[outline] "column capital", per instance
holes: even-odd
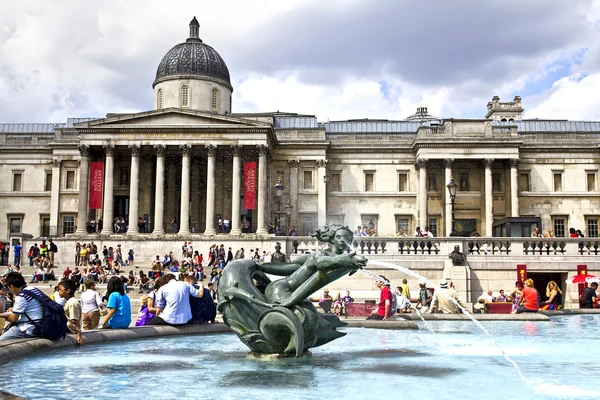
[[[79,152],[81,157],[89,157],[89,146],[87,145],[79,145],[78,148]]]
[[[450,168],[452,167],[454,163],[454,159],[452,158],[446,158],[448,159],[444,159],[444,164],[446,168]]]
[[[217,148],[217,146],[210,144],[211,145],[206,145],[206,149],[209,157],[215,157]]]
[[[294,168],[298,168],[300,163],[299,160],[288,160],[288,163],[290,167]]]
[[[419,158],[418,160],[417,158],[415,165],[417,169],[426,168],[427,166],[428,159],[423,158]]]
[[[269,148],[267,146],[263,145],[258,145],[257,147],[259,154],[259,156],[267,156],[269,152]]]
[[[231,148],[233,156],[235,156],[237,157],[241,155],[242,150],[242,146],[236,145],[232,145]]]
[[[53,167],[56,168],[60,168],[61,164],[61,160],[57,158],[56,158],[52,160]]]
[[[325,160],[321,159],[316,161],[318,169],[319,168],[325,168],[327,165],[327,160]]]
[[[492,158],[485,158],[487,159],[483,159],[483,161],[485,168],[491,168],[493,163],[495,160]]]
[[[105,154],[106,157],[114,157],[115,148],[114,145],[104,145],[103,147]]]
[[[132,156],[135,157],[136,157],[140,156],[141,152],[141,146],[139,145],[130,145],[129,147],[132,153]]]
[[[517,168],[520,162],[520,159],[516,158],[512,158],[508,160],[511,168]]]
[[[163,145],[154,145],[154,149],[156,150],[157,156],[162,157],[164,157],[165,153],[165,146]]]
[[[189,145],[185,144],[179,146],[182,152],[182,155],[185,156],[189,156],[191,151],[191,147]]]

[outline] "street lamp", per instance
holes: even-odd
[[[454,236],[456,235],[455,224],[455,203],[458,185],[457,185],[452,177],[451,177],[450,181],[447,186],[448,192],[450,196],[451,204],[451,231],[450,236]]]
[[[281,232],[280,220],[281,202],[281,198],[284,192],[285,188],[284,184],[282,182],[281,177],[279,177],[276,184],[274,186],[275,192],[274,199],[274,203],[277,204],[277,225],[276,234],[280,234]]]

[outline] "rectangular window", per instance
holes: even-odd
[[[70,234],[74,233],[75,229],[75,217],[73,216],[64,216],[63,219],[63,234]]]
[[[461,172],[459,176],[460,177],[459,184],[459,190],[462,191],[469,191],[469,176],[468,172]]]
[[[501,192],[501,177],[500,173],[493,173],[492,176],[492,191],[495,192]]]
[[[365,172],[364,176],[365,182],[365,188],[364,186],[365,192],[373,192],[374,190],[374,173],[370,172]]]
[[[599,237],[598,220],[598,218],[589,218],[591,219],[587,219],[587,236],[590,237],[595,237],[593,238]]]
[[[45,191],[47,192],[51,192],[52,188],[52,173],[50,172],[46,172],[45,183]]]
[[[565,237],[565,219],[563,218],[555,218],[554,221],[554,231],[555,237]]]
[[[557,192],[561,192],[563,191],[562,180],[562,173],[558,173],[557,172],[553,173],[553,179],[554,191]]]
[[[596,186],[596,173],[589,173],[588,171],[587,176],[587,191],[590,192],[595,192],[597,191]]]
[[[303,188],[306,190],[312,190],[313,188],[313,172],[308,170],[304,170],[306,171],[303,171]]]
[[[309,236],[309,235],[314,233],[317,229],[317,214],[304,214],[300,216],[300,220],[301,224],[300,229],[301,235],[305,236]]]
[[[402,172],[401,171],[398,175],[398,191],[401,192],[407,192],[408,190],[408,173]]]
[[[405,234],[410,236],[412,234],[409,230],[410,219],[407,217],[403,216],[399,216],[398,218],[397,216],[397,224],[396,222],[397,228],[397,234],[405,233]]]
[[[427,177],[427,190],[430,191],[438,191],[438,186],[437,177],[434,173],[430,172],[428,172]]]
[[[66,189],[76,189],[75,182],[75,171],[71,170],[67,170],[69,171],[66,171],[65,188]]]
[[[526,192],[530,191],[530,185],[529,172],[521,172],[519,175],[519,183],[518,181],[519,192]]]
[[[437,220],[436,218],[432,218],[428,220],[428,224],[429,230],[433,235],[435,237],[439,236],[438,235],[438,227]]]
[[[13,182],[12,191],[17,192],[23,191],[22,190],[22,183],[23,173],[21,172],[13,172]]]
[[[9,223],[10,233],[21,233],[22,225],[22,217],[9,217]]]
[[[366,231],[369,236],[374,236],[377,234],[378,224],[378,215],[361,215],[361,220],[363,228],[363,230],[366,226]]]
[[[342,190],[341,177],[341,173],[339,172],[332,172],[331,175],[331,190],[335,192],[341,192]]]

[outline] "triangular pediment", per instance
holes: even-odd
[[[158,127],[193,126],[198,127],[207,126],[216,127],[214,126],[242,128],[244,127],[253,128],[259,127],[264,128],[272,127],[271,124],[254,120],[210,113],[202,111],[173,108],[170,108],[132,114],[110,114],[105,118],[76,124],[76,127],[83,128],[113,128],[121,126],[134,127]]]

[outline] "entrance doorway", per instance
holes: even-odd
[[[127,218],[129,215],[129,196],[115,196],[114,201],[114,216],[115,218],[120,217]]]
[[[563,293],[563,306],[564,304],[564,294],[566,289],[566,285],[565,281],[567,278],[567,273],[549,273],[531,272],[527,271],[527,277],[532,279],[534,282],[534,286],[540,294],[541,301],[547,300],[546,295],[546,290],[547,284],[551,281],[555,281],[558,286]]]

